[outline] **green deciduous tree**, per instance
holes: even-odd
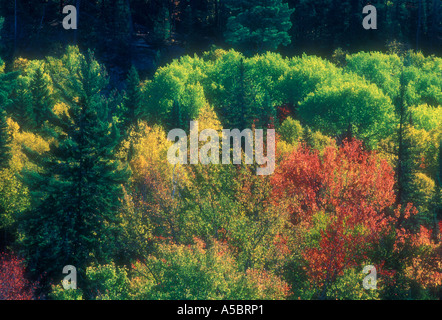
[[[388,136],[392,132],[395,119],[394,107],[390,98],[383,93],[377,86],[370,84],[354,75],[348,75],[338,83],[320,85],[301,102],[299,111],[301,119],[305,121],[307,125],[329,135],[338,135],[350,132],[356,137],[373,146],[383,137]]]

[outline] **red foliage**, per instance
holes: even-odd
[[[323,156],[304,147],[299,148],[283,161],[273,177],[273,193],[276,203],[284,202],[290,209],[293,223],[302,225],[308,231],[315,228],[314,217],[318,212],[326,215],[326,226],[321,228],[319,238],[316,244],[305,249],[303,255],[309,265],[306,272],[316,284],[322,285],[331,281],[343,272],[345,268],[362,264],[367,261],[367,253],[371,245],[379,240],[382,233],[397,218],[393,215],[389,215],[387,209],[395,203],[394,187],[394,171],[387,163],[379,158],[376,153],[364,151],[360,141],[354,140],[350,142],[345,141],[340,148],[330,147],[325,149]]]
[[[17,258],[13,256],[2,253],[0,256],[0,300],[32,300],[34,296],[35,285],[29,282],[25,277],[25,273],[23,260]]]
[[[292,113],[291,109],[293,109],[293,106],[288,104],[284,104],[284,105],[277,107],[277,114],[278,120],[282,123],[286,118],[292,114]]]

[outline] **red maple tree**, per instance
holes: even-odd
[[[292,222],[302,228],[307,233],[315,229],[318,234],[313,242],[303,250],[302,254],[308,265],[305,270],[315,287],[325,288],[348,268],[359,266],[368,262],[368,254],[375,243],[377,243],[384,232],[394,225],[398,215],[391,207],[395,203],[394,184],[394,170],[374,152],[366,151],[359,140],[345,141],[341,147],[328,146],[321,154],[303,145],[282,161],[273,178],[273,195],[276,204],[284,203],[290,210]],[[323,216],[322,224],[318,224],[318,214]],[[405,210],[409,213],[413,210],[409,207]]]
[[[24,261],[10,254],[0,253],[0,300],[32,300],[34,297],[34,291],[37,287],[32,283],[26,279],[25,274]]]

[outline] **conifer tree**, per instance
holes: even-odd
[[[140,80],[139,75],[135,67],[133,65],[128,73],[127,82],[126,93],[124,97],[124,111],[123,120],[125,124],[126,128],[132,124],[136,123],[139,118],[142,117],[142,111],[141,107],[142,99],[142,95],[140,87]]]
[[[0,169],[7,166],[10,158],[10,138],[8,132],[8,128],[6,120],[7,118],[6,110],[11,102],[9,96],[14,86],[16,73],[2,73],[0,70]],[[3,63],[0,58],[0,67]]]
[[[106,71],[94,59],[91,52],[86,57],[79,55],[78,67],[68,68],[69,72],[54,70],[50,73],[62,97],[69,107],[69,115],[58,116],[55,122],[61,130],[57,143],[52,143],[49,151],[40,156],[27,150],[28,155],[42,168],[37,172],[26,171],[23,176],[30,189],[35,205],[32,210],[24,216],[22,225],[24,237],[22,243],[29,257],[29,268],[34,275],[43,274],[47,276],[43,281],[53,281],[55,276],[60,274],[64,265],[73,265],[77,268],[80,286],[86,266],[93,262],[108,263],[116,251],[115,240],[118,234],[118,209],[123,195],[122,184],[126,182],[129,176],[128,170],[115,158],[113,151],[119,140],[119,134],[110,116],[110,106],[107,99],[101,96],[101,92],[107,83]]]
[[[232,101],[225,107],[224,116],[231,128],[237,128],[242,130],[251,126],[253,119],[253,115],[251,114],[251,110],[253,103],[253,97],[252,92],[253,90],[250,78],[248,75],[246,67],[243,58],[241,58],[238,63],[237,68],[237,76],[231,89]]]
[[[33,109],[32,102],[32,96],[29,90],[29,86],[23,78],[21,79],[19,78],[16,86],[12,93],[12,98],[13,102],[14,110],[11,114],[12,119],[18,123],[21,130],[27,130],[31,129],[35,126],[33,118],[32,109]]]
[[[173,103],[172,108],[169,115],[167,116],[169,117],[168,124],[170,128],[185,128],[189,125],[183,121],[182,106],[178,100],[174,100]]]
[[[245,49],[254,53],[277,49],[280,44],[285,46],[291,43],[291,39],[288,33],[292,26],[290,18],[294,10],[289,8],[287,3],[285,3],[281,0],[256,0],[252,1],[248,0],[228,0],[227,7],[231,10],[232,14],[227,23],[227,30],[225,34],[226,40],[233,45],[237,46],[241,49]]]
[[[30,90],[32,97],[32,115],[35,127],[38,129],[42,128],[45,121],[49,119],[52,113],[53,102],[52,101],[49,90],[48,85],[44,78],[44,73],[42,67],[38,67],[35,72],[31,80],[30,85]]]

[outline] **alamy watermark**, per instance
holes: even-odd
[[[368,15],[364,17],[362,24],[364,29],[368,30],[373,29],[377,29],[377,10],[375,6],[371,5],[368,5],[363,8],[363,14],[368,14]]]
[[[267,139],[264,143],[264,129],[245,129],[242,131],[235,129],[231,130],[227,129],[222,130],[222,153],[220,157],[220,133],[213,129],[206,129],[199,132],[198,121],[191,121],[189,138],[184,130],[180,129],[174,129],[169,132],[168,136],[168,140],[175,142],[169,149],[167,156],[169,163],[174,164],[196,164],[200,163],[205,165],[212,164],[223,164],[231,164],[232,152],[233,154],[233,164],[242,164],[242,143],[244,140],[244,163],[250,165],[256,162],[259,166],[256,172],[257,175],[272,175],[275,169],[275,129],[267,129]],[[199,149],[200,142],[206,143]],[[264,154],[264,148],[266,145],[266,154]]]
[[[68,15],[64,17],[62,24],[63,28],[67,30],[72,29],[76,30],[77,28],[77,9],[75,6],[71,5],[67,5],[63,7],[63,14],[67,14]]]
[[[364,289],[369,290],[376,290],[377,288],[377,271],[375,266],[371,265],[366,265],[368,266],[365,266],[362,272],[366,274],[366,273],[370,273],[363,279],[363,285]]]
[[[63,274],[67,274],[63,279],[62,281],[62,285],[65,290],[73,289],[77,289],[77,271],[75,266],[70,265],[66,265],[63,269]]]

